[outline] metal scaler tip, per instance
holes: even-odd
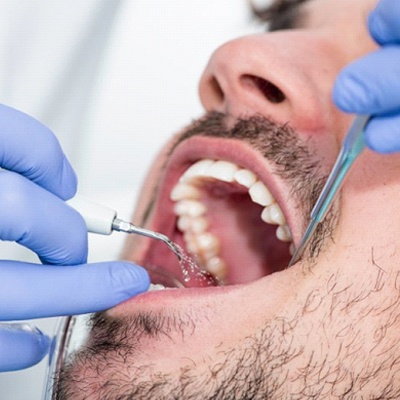
[[[162,241],[168,246],[177,257],[179,261],[182,261],[182,256],[180,251],[177,245],[167,236],[163,234],[149,230],[144,228],[138,227],[129,222],[116,218],[115,218],[113,222],[112,228],[113,230],[127,233],[132,234],[136,234],[147,237]]]

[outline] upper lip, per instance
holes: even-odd
[[[176,218],[173,212],[173,203],[169,197],[172,188],[186,169],[196,161],[206,158],[229,161],[239,165],[254,172],[270,190],[283,211],[295,242],[299,235],[299,230],[295,215],[298,211],[289,196],[290,190],[286,183],[273,172],[274,166],[248,144],[240,140],[222,139],[212,137],[196,136],[182,142],[175,148],[167,162],[161,176],[156,200],[150,217],[146,224],[148,228],[163,233],[183,247],[183,241],[176,230]],[[175,275],[180,275],[179,267],[175,255],[165,246],[155,241],[147,241],[140,260],[136,260],[146,266],[156,266],[170,271]]]

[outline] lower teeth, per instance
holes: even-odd
[[[166,287],[164,285],[160,284],[155,284],[151,283],[149,287],[148,291],[157,291],[166,289]]]

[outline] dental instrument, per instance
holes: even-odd
[[[130,234],[136,234],[158,240],[162,241],[170,248],[180,261],[182,260],[182,255],[177,245],[166,235],[143,228],[138,227],[131,223],[117,218],[117,212],[114,210],[85,199],[79,196],[75,196],[75,197],[67,201],[67,204],[79,212],[84,219],[89,232],[98,234],[109,235],[114,231],[124,232]]]
[[[296,263],[300,259],[311,240],[315,232],[318,225],[322,222],[333,203],[334,199],[350,169],[357,157],[361,154],[365,147],[364,132],[366,126],[371,117],[370,115],[358,115],[353,122],[343,141],[339,154],[333,167],[326,183],[310,215],[310,222],[297,247],[289,263],[289,267]]]

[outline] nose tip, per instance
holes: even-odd
[[[272,74],[268,76],[258,73],[249,62],[249,56],[247,51],[243,52],[239,43],[240,40],[230,42],[218,49],[211,58],[200,82],[199,88],[200,98],[204,107],[208,111],[216,111],[233,114],[248,111],[256,106],[265,110],[267,105],[278,105],[286,102],[287,97],[283,90],[273,78]]]
[[[284,31],[254,35],[240,38],[227,43],[217,49],[211,57],[200,82],[199,89],[200,98],[206,111],[217,111],[235,118],[247,117],[253,115],[262,115],[280,124],[289,123],[298,130],[309,131],[321,131],[330,121],[328,115],[332,108],[330,93],[333,80],[341,64],[340,52],[323,33],[318,34],[299,31]],[[322,65],[315,63],[319,58],[327,61]]]

